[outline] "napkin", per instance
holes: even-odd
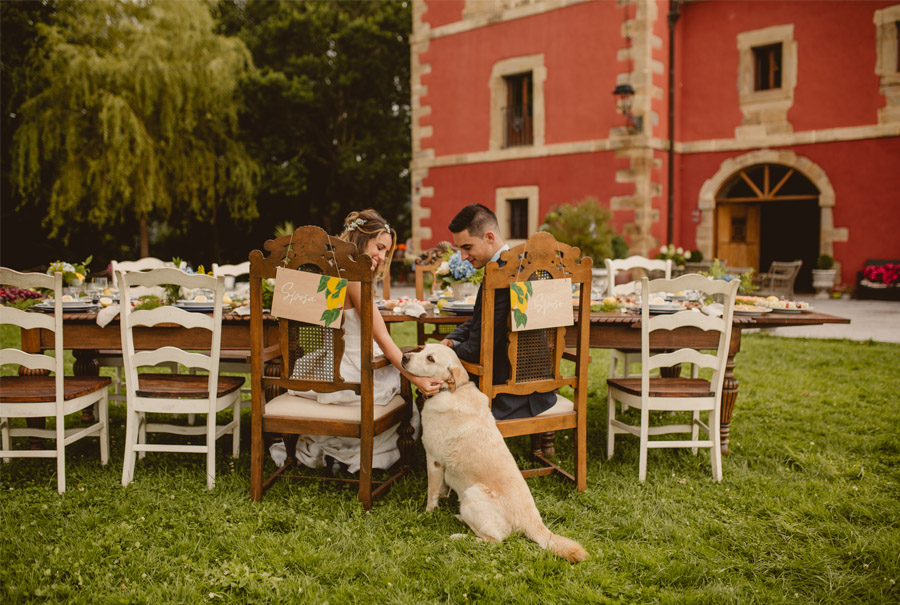
[[[117,304],[112,304],[107,307],[100,309],[97,315],[96,320],[97,326],[104,327],[112,321],[119,313],[121,307]]]
[[[714,303],[709,305],[702,307],[703,312],[708,315],[711,316],[719,317],[723,316],[723,305],[720,303]]]
[[[243,316],[250,315],[250,305],[245,305],[233,309],[231,312],[236,315]]]
[[[402,313],[403,313],[409,316],[418,318],[426,313],[425,308],[420,304],[415,302],[411,302],[402,307]]]

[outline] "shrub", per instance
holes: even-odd
[[[559,241],[579,248],[582,254],[591,258],[595,267],[602,266],[605,259],[613,257],[613,243],[614,231],[610,224],[611,212],[605,208],[593,197],[589,197],[576,204],[564,204],[553,208],[548,212],[540,229],[551,234]]]
[[[612,240],[613,259],[625,259],[628,255],[629,247],[623,235],[616,235]]]
[[[834,264],[834,258],[827,254],[823,254],[818,257],[817,262],[817,268],[821,270],[828,270],[833,268]]]

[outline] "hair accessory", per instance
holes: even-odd
[[[384,225],[385,225],[385,229],[389,234],[391,231],[391,226],[388,224],[390,223],[385,222]]]
[[[346,232],[353,231],[364,224],[367,220],[363,218],[358,218],[344,225],[344,231]]]

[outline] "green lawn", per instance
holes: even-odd
[[[0,593],[3,602],[311,602],[419,603],[471,601],[529,603],[637,602],[710,603],[900,602],[900,426],[898,345],[781,338],[757,334],[745,336],[737,367],[740,391],[732,425],[731,454],[723,459],[724,482],[711,482],[708,452],[650,450],[647,483],[637,482],[637,439],[619,438],[614,460],[605,461],[605,351],[594,351],[590,411],[588,489],[580,494],[554,477],[528,481],[545,521],[552,530],[580,541],[590,553],[588,561],[572,566],[518,535],[497,546],[448,536],[466,529],[455,518],[455,498],[433,513],[424,513],[424,455],[419,449],[416,470],[367,513],[357,504],[352,488],[305,483],[278,483],[260,503],[249,502],[249,414],[245,410],[240,460],[232,461],[227,437],[220,440],[216,489],[205,490],[202,456],[151,453],[137,464],[134,482],[124,490],[120,485],[124,430],[123,408],[111,405],[111,464],[102,469],[96,440],[84,440],[68,448],[66,495],[57,495],[54,462],[20,459],[2,467]],[[570,437],[558,436],[561,458],[570,458]],[[409,326],[394,331],[405,344],[414,338]],[[518,456],[526,452],[525,440],[512,440],[511,447]]]

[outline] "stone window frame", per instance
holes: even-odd
[[[504,187],[495,189],[495,212],[500,228],[500,235],[510,247],[525,243],[526,239],[509,239],[509,227],[510,214],[509,209],[509,200],[522,199],[528,199],[528,233],[533,234],[538,230],[539,222],[539,185]]]
[[[737,35],[738,58],[738,84],[739,102],[744,118],[744,123],[750,127],[781,126],[778,131],[790,131],[790,126],[787,122],[787,110],[793,105],[795,88],[797,84],[798,54],[797,50],[798,46],[793,36],[794,24],[767,27],[762,29],[743,32]],[[781,87],[767,90],[755,90],[755,59],[753,49],[781,43],[782,57]],[[738,127],[738,134],[740,137],[742,127]]]
[[[515,153],[516,149],[542,147],[545,143],[545,120],[544,87],[547,77],[543,53],[505,59],[495,63],[492,68],[489,85],[490,89],[490,138],[489,147],[491,151]],[[511,147],[504,147],[505,138],[503,109],[507,100],[507,83],[505,77],[529,72],[532,74],[532,110],[533,144]]]
[[[873,21],[876,28],[876,53],[875,74],[880,78],[880,91],[885,97],[886,105],[878,110],[878,119],[880,123],[900,122],[900,65],[898,59],[898,45],[900,45],[900,30],[897,25],[900,20],[900,4],[874,11]]]

